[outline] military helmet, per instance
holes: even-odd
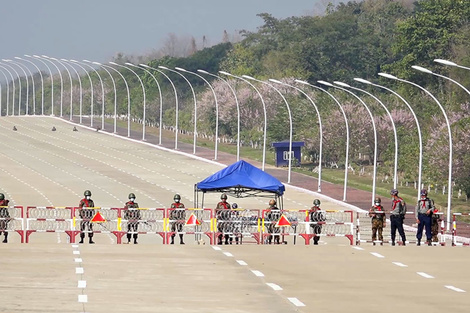
[[[86,190],[85,189],[84,196],[91,196],[92,195],[91,192],[92,191]]]
[[[223,193],[220,198],[221,199],[225,199],[226,200],[228,198],[226,194],[224,193]]]
[[[393,197],[394,196],[398,195],[398,190],[396,189],[392,189],[390,193]]]
[[[0,193],[0,200],[4,200],[5,198],[4,194],[2,193]]]
[[[271,206],[276,205],[277,201],[276,203],[276,200],[272,199],[269,201],[269,205]]]
[[[317,206],[319,206],[321,203],[319,199],[314,199],[313,204]]]
[[[130,193],[128,197],[129,199],[134,198],[135,200],[136,197],[134,193]]]
[[[180,201],[181,200],[181,196],[179,194],[175,194],[174,197],[174,201]]]
[[[232,203],[232,209],[237,209],[238,207],[237,203]]]
[[[428,194],[426,189],[422,189],[420,193],[421,196],[427,196],[427,194]]]
[[[380,197],[376,197],[374,201],[375,203],[379,203],[380,205],[381,201],[381,198]]]

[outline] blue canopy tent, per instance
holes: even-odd
[[[285,190],[285,186],[276,178],[252,165],[242,160],[241,160],[208,177],[195,185],[195,201],[198,205],[198,193],[203,192],[202,205],[204,201],[204,194],[208,192],[216,192],[229,194],[237,198],[250,197],[260,197],[281,198]],[[278,204],[282,207],[282,202]]]

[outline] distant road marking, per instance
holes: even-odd
[[[229,257],[234,257],[232,256],[234,255],[229,252],[223,252],[223,254]]]
[[[445,287],[451,290],[458,292],[466,292],[466,291],[456,287],[448,285],[445,286]]]
[[[384,256],[380,254],[375,252],[371,252],[371,254],[379,258],[384,258]]]
[[[78,295],[78,302],[83,303],[88,302],[87,295]]]
[[[213,249],[217,251],[220,251],[221,249],[221,248],[216,246],[212,246]]]
[[[264,277],[264,274],[262,272],[255,270],[251,270],[253,274],[259,277]]]
[[[78,248],[79,246],[80,245],[74,244],[72,244],[72,248]]]
[[[73,254],[77,255],[80,255],[80,251],[76,250],[75,251],[74,249]]]
[[[80,258],[76,258],[73,260],[77,263],[81,263],[82,261],[82,259]]]
[[[360,247],[354,246],[353,249],[359,250],[363,250],[365,249]]]
[[[84,269],[81,267],[77,267],[76,270],[76,274],[83,274],[84,273]]]
[[[279,285],[272,283],[265,283],[274,290],[277,291],[283,290]]]
[[[305,306],[305,304],[301,302],[301,301],[296,298],[288,298],[288,300],[296,306],[301,307]]]
[[[86,281],[82,280],[80,280],[79,279],[77,288],[86,288]]]
[[[417,274],[425,278],[434,278],[434,277],[426,273],[422,272],[417,272]]]
[[[245,261],[241,260],[237,260],[236,262],[240,265],[245,266],[247,266],[247,263]]]
[[[408,266],[404,264],[399,262],[391,262],[394,264],[401,267],[406,267]]]

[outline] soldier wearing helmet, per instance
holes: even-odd
[[[440,222],[442,221],[441,216],[441,214],[437,208],[436,207],[433,211],[432,218],[432,224],[431,228],[432,234],[432,242],[437,242],[439,241],[438,236],[440,229]]]
[[[275,205],[277,204],[276,200],[272,199],[269,202],[269,206],[267,210],[266,211],[266,216],[265,220],[270,223],[267,225],[269,235],[268,238],[268,244],[272,244],[272,240],[274,236],[274,244],[280,244],[280,228],[275,226],[277,225],[276,224],[279,220],[281,216],[281,212],[280,209]]]
[[[124,217],[127,221],[127,235],[128,243],[130,243],[132,236],[134,240],[134,244],[138,244],[137,240],[138,236],[138,227],[141,216],[138,203],[134,201],[136,197],[134,193],[130,193],[128,196],[129,201],[125,203],[125,210]]]
[[[225,244],[228,245],[230,235],[225,233],[229,231],[229,227],[228,227],[230,219],[230,211],[231,206],[227,201],[228,196],[224,193],[220,196],[221,201],[217,204],[215,212],[217,219],[217,226],[219,234],[218,237],[218,245],[222,245],[222,238],[225,238]]]
[[[10,200],[5,199],[4,193],[0,193],[0,235],[1,235],[3,231],[4,237],[3,243],[7,243],[8,241],[8,235],[7,228],[10,217],[8,209],[9,201]]]
[[[320,205],[321,203],[319,199],[314,199],[313,204],[309,212],[309,219],[311,228],[313,228],[313,233],[316,235],[313,237],[314,243],[314,245],[318,245],[318,244],[322,230],[322,223],[326,221],[325,213],[321,210]]]
[[[174,244],[174,239],[177,231],[179,232],[180,244],[185,244],[183,240],[183,233],[181,233],[183,230],[183,226],[185,222],[186,215],[185,214],[185,208],[184,204],[180,202],[181,198],[180,194],[174,194],[174,203],[171,204],[171,209],[169,214],[170,216],[170,220],[172,220],[171,225],[171,232],[172,232],[170,244]]]
[[[382,205],[381,204],[381,199],[380,197],[376,197],[374,201],[374,204],[369,211],[369,217],[371,217],[372,229],[372,239],[373,245],[376,245],[377,235],[378,232],[378,241],[379,239],[381,246],[383,243],[383,228],[385,227],[386,223],[386,219],[384,209]]]
[[[432,245],[431,240],[432,242],[432,230],[431,232],[433,210],[435,209],[434,205],[434,201],[428,198],[426,189],[422,189],[420,193],[420,198],[418,201],[415,212],[415,217],[418,224],[417,233],[416,235],[418,247],[421,243],[421,239],[423,234],[423,228],[426,228],[426,233],[427,243],[430,247]]]
[[[94,244],[93,237],[93,225],[90,220],[94,217],[94,208],[95,206],[93,201],[91,198],[91,193],[88,189],[84,193],[85,198],[82,199],[79,204],[79,215],[81,219],[80,226],[80,237],[81,239],[79,243],[84,243],[85,233],[85,229],[87,229],[90,244]],[[91,208],[93,209],[83,209],[86,208]]]
[[[392,206],[390,214],[391,228],[391,236],[392,246],[396,245],[395,244],[396,231],[398,231],[402,239],[402,244],[406,246],[406,236],[403,228],[403,224],[405,216],[406,210],[406,205],[404,200],[398,196],[398,189],[392,189],[390,193],[392,198]]]
[[[230,222],[230,230],[231,234],[229,239],[229,243],[232,244],[233,242],[233,237],[235,237],[235,241],[238,246],[239,242],[239,236],[241,236],[241,220],[238,208],[238,204],[236,203],[232,203],[231,207]]]

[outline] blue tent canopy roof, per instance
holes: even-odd
[[[236,197],[257,196],[268,193],[271,197],[273,193],[281,197],[285,190],[285,186],[276,178],[252,165],[242,160],[241,160],[219,171],[196,184],[197,190],[204,192],[212,191],[215,192],[226,192],[235,195]]]

